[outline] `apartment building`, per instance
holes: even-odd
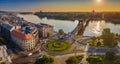
[[[26,51],[33,50],[34,49],[38,41],[38,30],[34,27],[30,27],[26,26],[28,27],[23,27],[19,29],[16,29],[11,32],[11,38],[15,44],[16,43],[22,50],[28,50]]]

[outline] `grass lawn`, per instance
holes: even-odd
[[[68,50],[71,46],[72,45],[68,42],[63,40],[51,40],[53,41],[49,41],[46,45],[46,48],[51,51],[63,51]]]

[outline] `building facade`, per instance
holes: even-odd
[[[7,47],[5,45],[1,45],[0,48],[0,64],[4,63],[8,64],[12,64],[12,62],[9,55],[8,55],[7,51]]]
[[[44,38],[49,37],[54,35],[54,31],[53,26],[47,24],[39,23],[41,24],[37,24],[36,27],[38,28],[39,32],[40,39],[41,37]]]
[[[18,45],[21,49],[26,51],[33,50],[35,47],[38,41],[38,30],[34,27],[35,28],[31,27],[24,27],[20,29],[16,29],[11,32],[11,37],[12,41]]]
[[[10,40],[11,36],[11,32],[14,28],[14,27],[8,24],[1,22],[0,23],[0,35],[4,36],[7,40]]]
[[[16,16],[16,15],[3,14],[1,15],[0,13],[0,35],[4,36],[7,40],[8,38],[8,42],[10,39],[10,43],[12,41],[19,46],[22,50],[26,51],[27,50],[28,51],[34,49],[37,43],[38,43],[39,37],[38,29],[33,26],[35,25],[31,23],[26,21],[22,18]]]

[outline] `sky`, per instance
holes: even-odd
[[[86,11],[84,12],[89,11],[93,11],[91,10],[100,11],[120,11],[120,0],[0,0],[0,10],[3,11],[17,11],[24,12],[22,11],[27,12],[36,12],[41,10],[45,12],[77,12]]]

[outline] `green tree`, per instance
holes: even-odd
[[[112,37],[113,42],[112,40],[113,44],[113,46],[114,46],[118,45],[117,38],[115,34],[113,33],[111,33]]]
[[[3,62],[0,63],[2,64],[7,64],[5,61]]]
[[[79,60],[82,60],[84,56],[85,55],[79,55],[75,57]]]
[[[113,51],[107,51],[105,55],[105,59],[108,60],[113,61],[111,60],[115,60],[116,55],[115,54]]]
[[[78,64],[78,62],[76,61],[78,61],[76,57],[75,56],[71,56],[73,57],[69,57],[66,61],[66,64]]]
[[[118,59],[114,61],[114,64],[120,64],[120,59]]]
[[[64,29],[59,29],[59,34],[64,36],[65,34],[63,30]]]
[[[97,42],[97,46],[101,46],[101,42]]]
[[[50,56],[46,55],[43,55],[43,57],[35,62],[35,64],[53,64],[54,60],[54,58]]]
[[[93,40],[94,41],[98,38],[94,36],[90,38]]]
[[[103,64],[103,58],[99,56],[91,55],[86,59],[89,63],[90,64]]]
[[[4,40],[1,36],[0,38],[0,44],[1,46],[4,42]]]
[[[104,29],[102,33],[102,37],[104,45],[111,47],[113,47],[117,45],[117,41],[114,34],[110,32],[110,30],[111,29],[107,28],[105,29]]]

